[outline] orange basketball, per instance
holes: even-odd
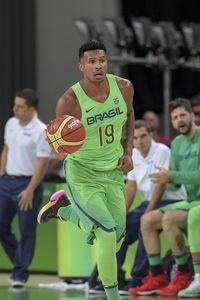
[[[80,120],[72,116],[66,115],[65,115],[52,120],[47,126],[46,134],[47,136],[47,140],[49,144],[54,151],[58,153],[69,154],[73,153],[80,149],[84,143],[85,139],[85,129],[83,125]]]

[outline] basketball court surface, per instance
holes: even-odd
[[[8,280],[10,275],[6,273],[0,273],[0,300],[82,300],[87,299],[104,300],[108,299],[104,296],[106,295],[89,294],[87,289],[78,290],[72,289],[65,290],[46,287],[39,287],[39,284],[47,285],[57,283],[61,281],[57,276],[47,275],[30,275],[28,283],[25,288],[12,288]],[[127,300],[177,300],[177,297],[147,296],[121,296],[122,299]],[[191,298],[194,300],[200,300],[200,298]]]

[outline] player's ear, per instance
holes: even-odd
[[[81,72],[83,72],[83,65],[80,61],[78,65],[78,66]]]

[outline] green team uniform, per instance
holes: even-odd
[[[77,83],[71,87],[73,90],[80,104],[82,115],[81,119],[86,131],[86,136],[84,145],[76,152],[67,156],[65,162],[65,169],[68,188],[68,196],[72,202],[87,234],[87,242],[92,244],[94,237],[95,239],[94,231],[97,227],[101,227],[105,231],[116,231],[118,242],[124,235],[125,229],[126,211],[124,197],[124,184],[123,173],[121,169],[117,169],[119,159],[123,154],[123,149],[121,142],[122,128],[127,119],[127,106],[119,89],[115,78],[112,74],[106,74],[110,89],[109,95],[105,102],[101,103],[93,100],[87,96],[79,83]]]
[[[191,209],[188,214],[188,240],[191,252],[200,252],[199,232],[200,214],[200,203],[199,206],[197,206]]]
[[[175,184],[178,185],[184,184],[186,188],[188,196],[186,200],[162,207],[160,210],[164,212],[171,210],[177,209],[182,210],[189,210],[194,207],[200,204],[200,183],[199,185],[200,179],[200,128],[199,126],[196,132],[192,139],[188,140],[182,135],[177,136],[172,143],[171,148],[171,157],[170,164],[173,171],[171,172],[170,177],[170,181]]]

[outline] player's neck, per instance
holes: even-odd
[[[28,117],[23,119],[24,118],[20,119],[19,118],[20,125],[23,127],[27,126],[31,121],[33,119],[34,115],[32,115]]]
[[[195,134],[198,127],[193,123],[192,124],[191,129],[189,133],[185,135],[184,136],[186,140],[191,140]]]
[[[147,157],[149,153],[149,148],[148,150],[142,151],[141,152],[142,157],[143,155],[143,158],[146,158]]]
[[[93,100],[100,102],[104,102],[107,98],[109,94],[110,89],[107,80],[105,80],[101,82],[92,82],[88,80],[84,79],[84,80],[80,82],[81,86],[88,97],[92,99]]]

